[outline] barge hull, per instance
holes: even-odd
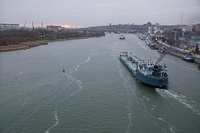
[[[159,88],[166,88],[168,84],[168,82],[163,83],[158,85],[159,84],[154,83],[150,82],[152,83],[148,83],[147,81],[143,80],[145,78],[144,75],[140,75],[137,69],[137,63],[136,62],[134,63],[130,62],[132,61],[127,61],[125,57],[121,57],[118,59],[120,59],[123,64],[124,64],[134,77],[135,77],[141,82],[149,86]]]

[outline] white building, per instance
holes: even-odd
[[[12,24],[0,23],[0,30],[6,30],[15,29],[19,29],[19,24]]]
[[[49,25],[51,26],[47,26],[47,30],[55,31],[56,32],[62,29],[62,27],[61,26],[57,26]]]

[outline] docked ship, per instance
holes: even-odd
[[[195,61],[193,57],[190,57],[184,56],[182,59],[189,62],[194,62]]]
[[[169,83],[168,81],[167,66],[164,64],[157,64],[156,62],[152,62],[151,60],[146,62],[143,60],[142,60],[135,56],[131,53],[126,52],[122,52],[119,57],[120,59],[123,63],[137,79],[139,79],[141,82],[151,86],[161,88],[165,88],[168,84]]]

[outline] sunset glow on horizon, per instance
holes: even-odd
[[[28,22],[30,23],[26,23],[25,27],[30,28],[32,28],[34,26],[36,28],[38,28],[43,26],[44,29],[46,26],[51,26],[49,25],[56,26],[60,26],[67,29],[79,28],[88,27],[86,26],[76,25],[62,24],[44,24],[42,25],[37,23],[33,23],[33,26],[32,23]],[[25,25],[22,23],[19,25],[22,27]]]
[[[76,25],[71,25],[63,24],[65,25],[61,25],[61,27],[67,28],[71,29],[69,28],[82,28],[87,27],[89,26]]]
[[[74,25],[61,25],[61,27],[68,28],[76,28],[76,26]]]

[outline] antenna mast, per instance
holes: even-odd
[[[183,14],[182,12],[181,19],[181,26],[182,24],[183,18]]]

